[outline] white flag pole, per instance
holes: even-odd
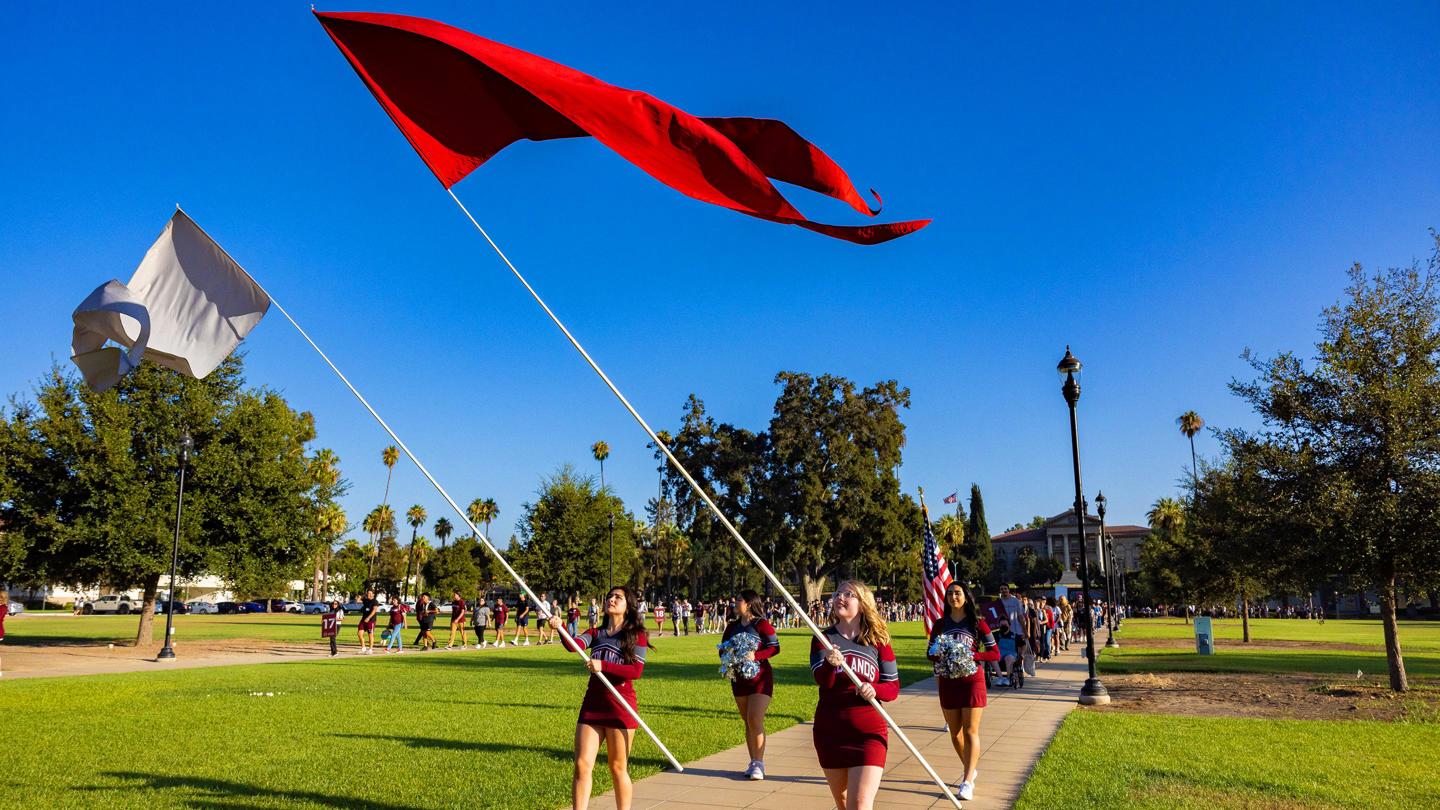
[[[468,515],[431,474],[425,466],[326,354],[273,296],[236,261],[237,266],[270,298],[270,302],[283,315],[340,379],[355,397],[412,462],[490,553],[537,606],[541,601],[524,580],[511,566],[471,520]],[[648,735],[677,771],[684,771],[683,767],[648,725],[620,694],[614,685],[603,675],[592,673],[591,677],[596,678],[607,688],[613,698]],[[588,663],[589,658],[563,626],[557,628],[568,647],[574,649],[581,660]],[[206,237],[219,247],[218,243],[206,233]]]
[[[446,187],[447,193],[535,301],[625,408],[731,535],[795,611],[827,651],[835,649],[821,630],[795,600],[785,587],[708,495],[586,350],[550,308],[450,188]],[[877,700],[871,698],[870,702],[956,808],[963,807],[960,802],[904,732]],[[862,683],[856,674],[842,659],[842,669],[858,690]]]

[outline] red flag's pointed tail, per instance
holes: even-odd
[[[449,188],[514,141],[591,136],[659,181],[694,199],[859,244],[878,244],[921,229],[929,220],[862,226],[832,226],[809,221],[769,181],[778,179],[840,200],[867,216],[875,215],[838,163],[781,121],[749,118],[698,118],[649,95],[609,85],[577,70],[434,21],[392,14],[316,12],[316,17],[366,85],[440,182]]]

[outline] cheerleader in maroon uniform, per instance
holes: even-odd
[[[615,700],[598,679],[603,677],[613,684],[632,709],[638,709],[633,681],[643,676],[648,641],[633,592],[626,586],[615,586],[607,594],[602,624],[575,637],[578,646],[567,645],[571,650],[588,649],[591,655],[587,665],[592,673],[581,707],[575,733],[573,800],[574,810],[586,810],[590,796],[593,768],[602,740],[607,748],[607,757],[619,810],[628,810],[631,804],[632,786],[627,767],[628,757],[637,723]],[[552,615],[547,619],[553,628],[563,625],[559,617]]]
[[[811,642],[811,669],[820,691],[812,733],[817,754],[837,807],[847,810],[871,810],[883,774],[888,744],[888,725],[868,700],[893,701],[899,694],[898,671],[886,623],[880,615],[872,592],[862,583],[851,580],[840,583],[832,599],[830,610],[831,625],[824,634],[834,649],[826,652],[817,640]],[[863,683],[858,690],[841,668],[842,659]]]
[[[940,636],[951,636],[972,647],[975,661],[979,664],[975,673],[961,678],[937,677],[940,704],[953,745],[965,769],[958,790],[959,799],[972,800],[977,763],[981,754],[979,732],[982,710],[988,704],[984,675],[985,661],[999,661],[999,649],[988,625],[978,614],[978,609],[967,588],[959,582],[951,582],[945,594],[946,613],[933,626],[929,640],[932,645]],[[934,662],[937,656],[929,656]]]
[[[763,612],[763,600],[754,590],[748,589],[741,592],[736,603],[738,619],[726,625],[721,644],[737,635],[748,633],[757,637],[758,642],[756,651],[747,654],[748,659],[759,662],[760,672],[754,679],[746,680],[738,678],[731,683],[732,694],[746,729],[746,742],[751,761],[744,774],[750,780],[764,780],[765,726],[765,715],[773,695],[773,675],[771,665],[768,660],[779,652],[780,646],[775,628],[761,616]]]

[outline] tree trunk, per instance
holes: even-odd
[[[1247,595],[1242,587],[1240,592],[1242,623],[1242,631],[1243,643],[1250,643],[1251,639],[1249,622],[1250,612]]]
[[[328,599],[330,594],[330,565],[333,555],[333,541],[328,543],[325,550],[324,573],[324,580],[323,591],[320,597],[321,600]]]
[[[1408,679],[1398,636],[1398,629],[1396,619],[1396,590],[1395,577],[1392,573],[1383,584],[1381,596],[1381,609],[1386,649],[1387,665],[1391,689],[1396,692],[1408,692]]]
[[[822,571],[812,570],[797,566],[797,572],[803,595],[803,607],[808,611],[810,604],[821,599],[825,582],[825,577]]]
[[[1430,609],[1433,611],[1440,611],[1440,590],[1431,590],[1428,595]]]
[[[153,622],[160,574],[156,573],[147,576],[145,580],[140,620],[136,638],[133,646],[140,647],[153,643]],[[170,595],[172,606],[175,594]]]

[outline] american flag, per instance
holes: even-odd
[[[922,552],[925,604],[924,624],[927,637],[935,623],[944,613],[945,607],[944,602],[946,590],[953,581],[949,568],[936,540],[926,511],[924,515],[924,547]]]

